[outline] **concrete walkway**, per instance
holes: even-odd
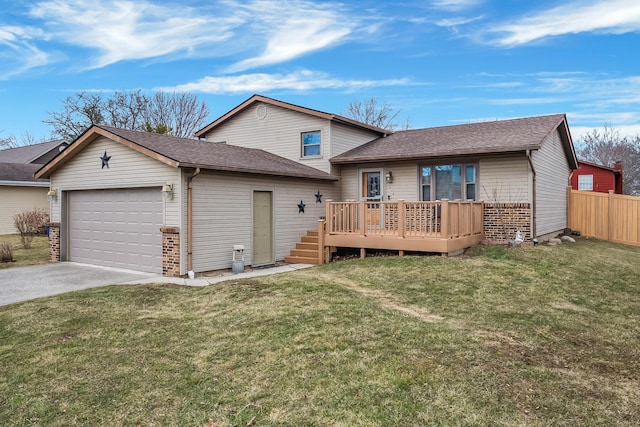
[[[284,273],[312,267],[314,266],[310,264],[288,264],[286,265],[254,269],[242,273],[234,274],[230,272],[224,272],[219,275],[210,277],[202,276],[193,279],[183,278],[175,278],[159,276],[155,276],[147,278],[136,279],[122,284],[135,284],[158,283],[168,283],[189,286],[205,286],[230,280],[235,280]]]
[[[183,278],[168,278],[160,275],[135,271],[69,262],[4,269],[0,270],[0,306],[42,297],[60,294],[85,289],[117,284],[137,284],[168,283],[189,286],[204,286],[230,280],[235,280],[294,271],[313,266],[306,264],[292,264],[267,268],[252,269],[243,273],[235,274],[224,272],[213,277],[197,277],[193,279]]]

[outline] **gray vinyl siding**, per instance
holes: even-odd
[[[58,195],[62,191],[115,188],[160,187],[167,182],[174,183],[174,199],[164,201],[164,224],[170,226],[179,226],[181,217],[180,206],[181,182],[180,171],[104,137],[101,137],[86,147],[50,177],[50,186],[58,189]],[[61,218],[60,203],[62,197],[58,197],[56,201],[51,203],[51,222],[59,222]],[[102,168],[101,158],[106,150],[110,157],[109,168]]]
[[[267,104],[259,104],[267,108],[267,114],[261,119],[256,113],[256,106],[252,106],[231,119],[206,135],[207,140],[215,142],[225,142],[232,145],[261,149],[280,156],[326,172],[330,171],[329,159],[330,155],[329,142],[331,138],[331,128],[329,120],[323,119],[306,114]],[[301,157],[301,132],[321,131],[321,156],[306,158]]]
[[[531,181],[529,164],[524,152],[521,156],[501,157],[482,159],[478,162],[478,191],[479,196],[478,200],[484,200],[485,202],[504,203],[532,203],[531,190]]]
[[[523,155],[521,156],[488,158],[477,161],[472,159],[455,159],[444,162],[439,162],[431,160],[422,162],[418,161],[354,165],[344,165],[340,167],[342,194],[344,200],[358,199],[360,195],[360,186],[359,175],[362,170],[381,168],[384,173],[391,171],[393,175],[393,183],[383,182],[383,190],[384,200],[419,200],[421,196],[420,179],[420,166],[442,164],[477,164],[477,199],[485,201],[531,203],[531,180],[527,158]]]
[[[567,226],[567,187],[569,183],[570,170],[558,131],[556,129],[543,143],[541,149],[532,153],[532,158],[536,174],[536,196],[537,206],[536,210],[537,224],[536,228],[537,236],[541,236],[561,230]]]
[[[241,244],[245,246],[245,264],[252,265],[253,191],[273,191],[274,249],[275,260],[281,260],[287,256],[307,230],[315,230],[318,226],[317,222],[320,217],[325,215],[326,206],[324,202],[328,199],[338,200],[339,194],[339,187],[337,183],[318,182],[307,180],[276,178],[267,178],[247,175],[206,172],[193,179],[193,271],[198,272],[227,268],[231,267],[233,245]],[[316,203],[315,193],[319,190],[323,196],[322,203]],[[305,204],[305,213],[299,213],[297,205],[302,200]]]
[[[335,123],[332,123],[331,128],[331,136],[329,157],[334,157],[347,151],[366,143],[378,138],[379,134]]]
[[[49,202],[47,198],[47,193],[49,189],[46,187],[9,186],[0,185],[0,200],[3,200],[0,204],[0,235],[7,234],[16,234],[17,230],[14,227],[14,215],[34,208],[41,209],[48,213],[49,211]]]

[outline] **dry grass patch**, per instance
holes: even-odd
[[[274,425],[400,426],[446,425],[546,426],[550,425],[629,426],[640,424],[640,361],[637,326],[640,319],[640,250],[582,238],[577,244],[548,248],[479,248],[465,257],[447,259],[439,257],[372,258],[338,263],[292,273],[198,288],[152,285],[93,289],[0,308],[0,425],[104,425],[162,426],[169,425],[215,426]]]
[[[46,264],[49,259],[49,244],[47,236],[34,236],[29,249],[24,249],[21,243],[19,235],[0,235],[0,243],[5,243],[10,244],[15,262],[0,262],[0,269],[41,264]]]

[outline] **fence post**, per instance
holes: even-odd
[[[613,226],[614,228],[613,219],[613,198],[614,190],[609,190],[608,193],[608,213],[607,217],[608,223],[608,234],[607,239],[608,241],[612,241],[613,237]]]
[[[362,236],[366,235],[367,225],[367,220],[366,203],[365,201],[361,201],[359,205],[359,231]]]
[[[443,199],[441,203],[441,215],[440,219],[441,223],[441,237],[448,238],[449,236],[449,203],[447,199]]]
[[[325,241],[325,230],[326,220],[320,219],[318,221],[318,262],[320,266],[325,263],[324,257]]]
[[[406,215],[405,208],[405,204],[403,200],[399,200],[398,203],[398,230],[399,236],[400,238],[404,238],[406,233],[406,226],[405,213]]]
[[[567,205],[566,219],[566,223],[568,228],[573,228],[573,224],[571,220],[571,213],[572,205],[571,207],[572,195],[572,187],[568,185],[567,190],[567,200],[566,207]]]

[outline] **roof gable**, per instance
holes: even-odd
[[[551,133],[557,129],[559,130],[568,161],[573,170],[577,165],[573,145],[564,114],[552,115],[459,125],[399,131],[385,137],[376,139],[330,159],[331,163],[338,164],[394,160],[421,159],[464,155],[505,153],[539,149]]]
[[[260,95],[255,94],[251,97],[236,107],[195,133],[195,137],[204,137],[210,132],[224,123],[226,123],[241,112],[258,103],[263,103],[276,106],[320,118],[330,121],[340,123],[348,126],[372,131],[382,136],[387,135],[393,132],[373,126],[345,117],[312,109],[281,101]]]
[[[138,152],[172,167],[183,167],[267,175],[304,178],[335,181],[337,177],[299,163],[277,156],[266,151],[194,139],[176,137],[141,131],[128,130],[100,125],[94,125],[73,142],[63,153],[40,169],[37,173],[36,177],[48,177],[57,170],[62,167],[92,142],[101,137],[105,137],[128,147]]]

